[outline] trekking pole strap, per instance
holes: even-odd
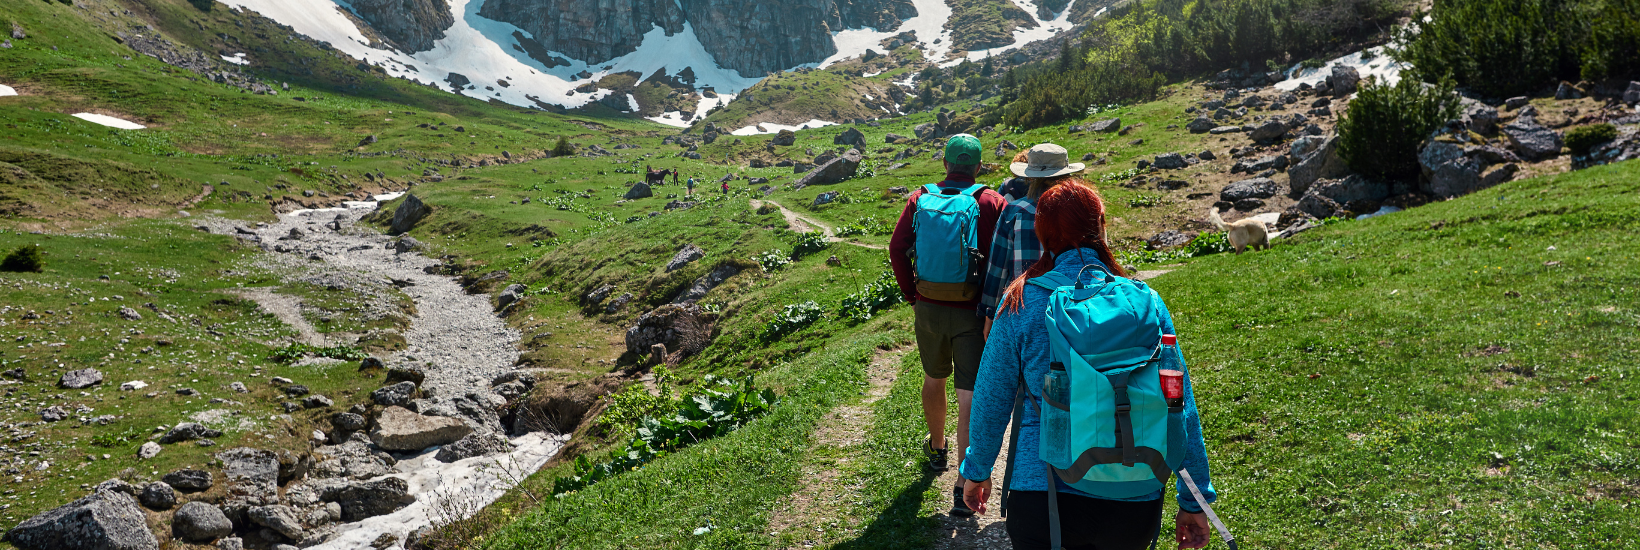
[[[1180,468],[1179,474],[1196,501],[1225,542],[1232,550],[1236,549],[1236,544],[1229,530],[1212,509],[1211,505],[1207,502],[1194,480],[1186,469]]]
[[[1016,392],[1012,415],[1008,453],[1002,487],[993,487],[993,490],[1000,491],[999,500],[999,513],[1000,517],[1006,518],[1011,481],[1015,464],[1015,453],[1018,448],[1019,435],[1023,416],[1023,404],[1027,389],[1022,369],[1019,377],[1020,385]]]

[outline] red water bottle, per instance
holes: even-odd
[[[1162,338],[1160,381],[1163,394],[1170,409],[1175,409],[1184,407],[1182,357],[1177,347],[1177,339],[1175,334],[1164,334]]]

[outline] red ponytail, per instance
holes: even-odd
[[[1027,279],[1039,277],[1054,269],[1056,255],[1078,248],[1089,248],[1096,251],[1100,260],[1116,276],[1128,275],[1111,253],[1105,234],[1106,212],[1102,199],[1092,186],[1080,178],[1070,178],[1044,192],[1038,200],[1035,231],[1045,253],[1042,257],[1009,285],[1002,309],[1016,313],[1023,304],[1022,293]]]

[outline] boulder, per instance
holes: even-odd
[[[944,131],[936,123],[925,123],[917,125],[912,129],[918,139],[928,139],[945,137]]]
[[[68,412],[59,406],[52,406],[41,410],[40,413],[41,420],[45,422],[57,422],[68,418]]]
[[[403,479],[395,477],[387,477],[375,480],[325,486],[319,497],[324,501],[338,503],[342,509],[342,521],[353,522],[393,512],[405,504],[414,501],[414,497],[408,494],[408,483]]]
[[[491,432],[475,432],[441,448],[435,456],[437,460],[448,463],[468,458],[508,452],[512,449],[512,445],[506,438],[499,434]]]
[[[1495,108],[1480,102],[1465,102],[1463,113],[1463,120],[1468,130],[1483,135],[1491,135],[1497,131],[1497,124],[1499,120],[1498,112]]]
[[[1218,126],[1210,129],[1209,132],[1213,135],[1219,135],[1231,133],[1238,133],[1243,131],[1243,128],[1239,126]]]
[[[1288,165],[1287,157],[1283,155],[1268,155],[1252,161],[1241,161],[1236,163],[1232,168],[1231,172],[1234,173],[1244,172],[1249,173],[1257,173],[1269,170],[1276,170],[1285,169]]]
[[[891,144],[895,144],[912,141],[912,138],[911,138],[893,133],[888,133],[885,137],[885,143]]]
[[[1280,121],[1272,117],[1273,118],[1267,119],[1252,130],[1248,136],[1255,142],[1270,142],[1281,138],[1287,132],[1287,126]]]
[[[1234,202],[1250,198],[1256,198],[1260,199],[1272,197],[1279,192],[1279,186],[1273,181],[1268,178],[1254,178],[1235,182],[1225,187],[1221,192],[1221,200],[1228,202]]]
[[[622,196],[626,200],[636,200],[634,199],[653,197],[653,192],[651,186],[643,182],[637,182]]]
[[[367,423],[364,417],[359,414],[348,412],[342,412],[332,416],[331,424],[335,429],[349,432],[362,430],[367,427]]]
[[[856,173],[863,158],[858,150],[851,149],[805,175],[791,185],[794,190],[810,185],[839,183],[853,177]]]
[[[19,548],[27,550],[158,550],[158,542],[146,526],[144,514],[132,497],[124,493],[111,491],[97,491],[75,501],[33,516],[5,533],[4,540]]]
[[[1093,123],[1087,127],[1090,131],[1101,133],[1113,133],[1119,131],[1122,127],[1121,119],[1117,118],[1112,118],[1098,121]]]
[[[1630,82],[1622,97],[1622,101],[1632,106],[1635,105],[1640,104],[1640,81]]]
[[[385,384],[395,384],[403,382],[410,382],[418,386],[425,382],[425,372],[418,366],[405,364],[407,365],[396,365],[388,369],[384,381]]]
[[[1165,153],[1156,157],[1153,166],[1159,169],[1181,169],[1190,166],[1183,157],[1177,153]]]
[[[1389,184],[1371,180],[1356,173],[1343,178],[1326,180],[1320,180],[1314,183],[1307,193],[1309,195],[1318,195],[1326,198],[1339,205],[1347,205],[1352,202],[1361,201],[1380,201],[1392,195],[1392,189]],[[1314,216],[1320,218],[1326,216]]]
[[[708,315],[698,306],[692,303],[663,305],[638,317],[636,324],[627,330],[625,340],[628,351],[638,355],[647,352],[654,343],[664,344],[668,350],[681,351],[686,356],[699,352],[710,339],[711,324]]]
[[[226,515],[218,507],[199,501],[191,501],[179,508],[172,518],[172,527],[173,535],[184,540],[198,543],[207,542],[233,534],[233,525]]]
[[[1583,93],[1570,83],[1565,81],[1561,81],[1558,86],[1555,95],[1555,100],[1571,100],[1583,98]]]
[[[161,511],[168,510],[175,506],[177,501],[176,492],[171,486],[163,482],[152,482],[142,487],[138,500],[142,505],[152,510]]]
[[[393,249],[396,255],[415,251],[421,249],[421,243],[412,237],[408,236],[402,236],[393,243]]]
[[[298,541],[302,540],[304,532],[293,510],[287,506],[282,505],[253,506],[247,510],[246,517],[254,523],[268,528],[288,539]]]
[[[497,304],[499,308],[505,308],[521,299],[527,291],[527,287],[522,284],[513,284],[505,288],[497,297]]]
[[[124,319],[130,321],[137,321],[143,319],[140,313],[133,309],[128,307],[120,307],[117,313]]]
[[[1327,77],[1326,82],[1334,97],[1344,97],[1354,93],[1361,78],[1358,71],[1353,67],[1345,65],[1334,65],[1331,70],[1331,74]]]
[[[1182,232],[1175,230],[1166,230],[1146,240],[1148,249],[1154,250],[1184,245],[1194,238],[1194,234]]]
[[[168,444],[198,439],[220,437],[222,432],[197,423],[189,422],[184,422],[173,427],[163,436],[158,441],[163,444]]]
[[[676,270],[684,267],[690,263],[703,257],[705,251],[693,244],[685,244],[665,266],[665,271],[669,273]]]
[[[103,380],[103,374],[99,371],[93,368],[87,368],[83,369],[73,370],[62,375],[58,384],[60,387],[70,389],[81,389],[100,384]]]
[[[1507,181],[1518,171],[1518,166],[1512,163],[1516,158],[1509,152],[1489,146],[1477,144],[1465,144],[1433,138],[1420,152],[1418,157],[1421,170],[1420,191],[1441,198],[1449,198],[1466,194]]]
[[[1296,165],[1296,162],[1306,158],[1312,153],[1319,149],[1324,144],[1326,140],[1318,136],[1304,136],[1294,140],[1289,147],[1289,157]]]
[[[834,145],[850,145],[862,148],[866,146],[866,140],[864,135],[856,128],[850,127],[842,133],[834,138]]]
[[[1504,105],[1506,109],[1513,110],[1519,109],[1530,104],[1530,97],[1520,96],[1506,99]]]
[[[214,455],[223,465],[224,476],[229,484],[230,493],[270,499],[276,497],[280,471],[280,462],[277,454],[269,451],[240,446]]]
[[[208,471],[189,469],[181,469],[169,473],[162,477],[162,481],[174,488],[186,493],[198,492],[210,489],[213,485],[213,475]]]
[[[1564,144],[1560,134],[1537,123],[1535,118],[1522,116],[1503,127],[1502,131],[1509,141],[1512,149],[1523,159],[1531,161],[1539,161],[1557,156]]]
[[[302,402],[302,406],[307,409],[322,408],[330,407],[334,405],[333,400],[323,395],[313,395],[304,398]]]
[[[371,440],[381,449],[393,451],[419,451],[431,446],[448,444],[458,440],[472,432],[472,428],[459,420],[447,417],[421,415],[401,407],[391,406],[385,409],[376,420],[376,427],[370,434]]]
[[[780,130],[771,141],[772,144],[778,146],[791,146],[795,144],[795,133],[790,130]]]
[[[1337,178],[1349,174],[1348,164],[1338,154],[1337,137],[1323,139],[1319,144],[1307,141],[1305,147],[1315,147],[1288,170],[1290,189],[1290,196],[1301,197],[1315,181],[1324,178]],[[1294,147],[1295,152],[1300,146],[1296,141]],[[1299,140],[1312,139],[1312,136]]]
[[[728,278],[740,273],[741,268],[732,264],[724,264],[716,267],[709,273],[697,279],[688,289],[673,300],[673,304],[692,303],[702,298],[711,290]]]
[[[839,196],[839,192],[833,191],[821,193],[817,195],[813,202],[813,206],[820,206],[831,203]]]
[[[1322,219],[1339,215],[1343,212],[1342,206],[1324,196],[1314,193],[1306,193],[1298,202],[1294,208],[1311,218]]]
[[[139,459],[148,459],[156,456],[162,451],[162,446],[155,442],[149,441],[141,445],[138,450],[137,455]]]
[[[406,381],[385,386],[370,393],[372,401],[380,405],[390,407],[405,406],[413,398],[417,388],[417,383]]]
[[[1191,133],[1196,134],[1205,133],[1210,131],[1217,127],[1217,124],[1211,119],[1205,116],[1200,116],[1189,123],[1185,126]]]
[[[431,212],[431,208],[426,205],[417,197],[413,194],[408,194],[403,201],[395,211],[390,228],[390,234],[397,235],[408,231]]]

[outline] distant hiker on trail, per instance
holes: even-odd
[[[686,183],[686,195],[691,196],[696,183],[695,177],[689,177]]]
[[[969,407],[983,346],[982,319],[977,311],[984,268],[983,251],[989,249],[997,218],[1005,204],[999,193],[975,182],[982,150],[979,138],[961,133],[948,139],[944,151],[945,180],[913,190],[892,234],[889,251],[896,282],[914,309],[916,338],[925,375],[921,396],[929,437],[923,447],[928,470],[942,472],[948,468],[949,454],[944,432],[947,415],[946,379],[954,373],[958,404],[957,446],[959,463],[967,443]],[[953,489],[953,516],[973,515],[963,503],[961,480]]]
[[[1036,202],[1044,191],[1062,182],[1071,180],[1074,175],[1086,169],[1084,164],[1068,162],[1068,153],[1064,148],[1053,144],[1039,144],[1016,156],[1010,168],[1023,188],[1002,212],[987,255],[989,269],[982,288],[981,311],[986,319],[984,332],[988,335],[999,302],[1006,287],[1041,257],[1041,246],[1035,233]]]
[[[1105,235],[1106,213],[1102,200],[1093,188],[1074,178],[1044,191],[1037,202],[1035,230],[1045,251],[1042,258],[1009,284],[986,347],[974,392],[968,452],[958,471],[967,482],[966,503],[982,514],[993,485],[995,463],[1012,416],[1011,464],[1004,470],[1002,503],[1013,548],[1024,550],[1055,547],[1136,550],[1148,547],[1160,534],[1166,482],[1182,469],[1190,476],[1178,475],[1175,540],[1180,548],[1203,548],[1208,542],[1208,518],[1188,487],[1197,487],[1207,504],[1215,501],[1201,428],[1188,372],[1177,349],[1173,322],[1161,298],[1141,282],[1129,280],[1113,255]]]
[[[730,187],[729,182],[725,181],[721,183],[721,190],[726,196],[730,191]]]
[[[679,174],[680,170],[674,169],[670,172],[672,172],[673,184],[676,185],[679,183]]]

